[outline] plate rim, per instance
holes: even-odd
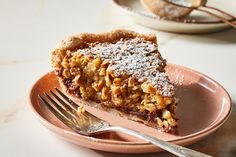
[[[153,146],[153,145],[147,142],[141,142],[125,141],[109,140],[92,137],[88,136],[84,136],[76,133],[71,130],[71,131],[63,129],[64,128],[59,127],[48,121],[39,113],[38,113],[33,104],[32,99],[32,93],[38,82],[51,73],[54,71],[50,71],[43,75],[38,79],[34,83],[31,87],[29,91],[27,101],[28,101],[28,105],[31,111],[36,118],[37,119],[44,125],[50,126],[53,130],[57,130],[61,133],[64,133],[69,134],[73,136],[76,136],[81,139],[87,140],[91,142],[100,142],[106,144],[120,145],[133,146],[143,145],[148,146]],[[197,141],[209,135],[217,129],[222,125],[223,125],[230,115],[232,111],[233,106],[232,104],[232,100],[229,94],[223,86],[219,83],[213,79],[206,75],[202,73],[184,66],[176,64],[170,63],[167,64],[167,65],[176,67],[181,68],[188,71],[196,73],[201,76],[210,80],[213,82],[222,89],[229,101],[228,106],[229,104],[228,109],[224,117],[223,117],[217,122],[213,121],[209,126],[201,130],[189,135],[181,137],[178,139],[171,140],[167,140],[168,142],[179,143],[183,142],[182,143],[186,140],[190,140],[196,138],[200,138]]]
[[[145,14],[141,12],[137,11],[136,12],[133,8],[127,7],[125,7],[120,4],[119,5],[119,0],[112,0],[113,5],[126,12],[130,14],[136,15],[148,18],[155,20],[166,22],[170,22],[182,24],[197,24],[195,25],[204,24],[222,24],[226,26],[228,25],[223,22],[224,21],[218,20],[210,21],[194,20],[185,19],[187,21],[184,21],[184,19],[176,20],[162,19],[160,19],[160,17],[153,15],[153,16],[149,14]],[[232,19],[228,21],[233,21],[233,19]]]

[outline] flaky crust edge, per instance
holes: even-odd
[[[157,43],[156,35],[154,34],[144,34],[136,33],[136,32],[123,29],[118,29],[110,32],[102,33],[94,34],[96,33],[83,33],[76,35],[67,37],[58,43],[55,48],[51,51],[51,57],[54,57],[52,56],[57,55],[58,51],[75,50],[81,48],[87,43],[102,42],[100,43],[107,42],[113,42],[118,40],[122,38],[135,38],[137,37],[142,38],[153,43]]]

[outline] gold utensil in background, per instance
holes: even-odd
[[[197,10],[208,14],[219,19],[225,23],[235,28],[236,28],[236,22],[235,24],[236,18],[234,16],[220,9],[213,7],[207,5],[207,0],[141,0],[142,4],[149,10],[154,13],[157,14],[162,17],[166,17],[165,16],[170,19],[178,18],[182,18],[190,14],[192,10]],[[213,12],[212,12],[208,10],[213,10],[218,12],[222,14],[224,16],[221,16]],[[227,16],[228,18],[225,17]]]
[[[235,21],[236,18],[228,13],[226,13],[226,12],[214,7],[209,6],[205,5],[207,4],[207,0],[162,0],[165,1],[174,5],[178,5],[177,6],[191,9],[195,9],[206,13],[217,18],[235,28],[236,28],[236,24],[232,21]],[[219,12],[222,14],[226,15],[227,16],[231,18],[229,19],[227,19],[223,17],[211,12],[207,10],[204,10],[204,8],[208,8]]]

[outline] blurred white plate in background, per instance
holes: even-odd
[[[205,13],[195,10],[187,17],[183,19],[178,21],[174,21],[165,19],[161,19],[157,16],[145,10],[140,1],[141,0],[113,0],[113,3],[116,8],[124,13],[137,23],[148,27],[165,31],[181,33],[191,33],[191,34],[216,32],[222,30],[229,28],[230,26],[211,16]],[[216,7],[229,13],[235,16],[236,16],[236,1],[234,0],[226,0],[222,1],[218,0],[212,0],[207,3],[207,5],[211,6]],[[213,12],[216,13],[218,12]]]

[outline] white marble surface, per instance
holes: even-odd
[[[188,35],[174,34],[152,30],[135,24],[122,14],[113,9],[109,0],[89,0],[85,1],[79,0],[62,1],[50,0],[0,0],[0,81],[1,85],[0,98],[0,156],[5,157],[46,156],[44,157],[61,156],[79,157],[88,156],[104,156],[123,157],[129,155],[125,155],[101,152],[75,146],[61,140],[56,137],[39,123],[32,115],[27,105],[27,98],[30,87],[40,76],[51,70],[49,63],[49,50],[53,48],[57,42],[65,36],[75,34],[82,32],[93,32],[108,31],[117,28],[125,28],[143,32],[157,32],[159,43],[159,48],[163,56],[170,62],[183,65],[189,67],[206,74],[216,80],[224,86],[230,94],[234,103],[236,101],[236,30],[233,29],[218,33],[203,35]],[[191,147],[201,150],[197,146],[209,143],[209,141],[225,133],[225,130],[236,129],[232,122],[236,122],[234,115],[224,128],[199,144]],[[223,147],[223,154],[228,156],[235,155],[235,144],[224,139],[225,146],[230,145],[228,153]],[[147,155],[130,155],[131,156],[171,156],[167,153],[155,153]],[[211,151],[207,148],[202,151],[214,155],[219,155],[217,150]],[[231,130],[232,139],[236,140],[236,135]]]

